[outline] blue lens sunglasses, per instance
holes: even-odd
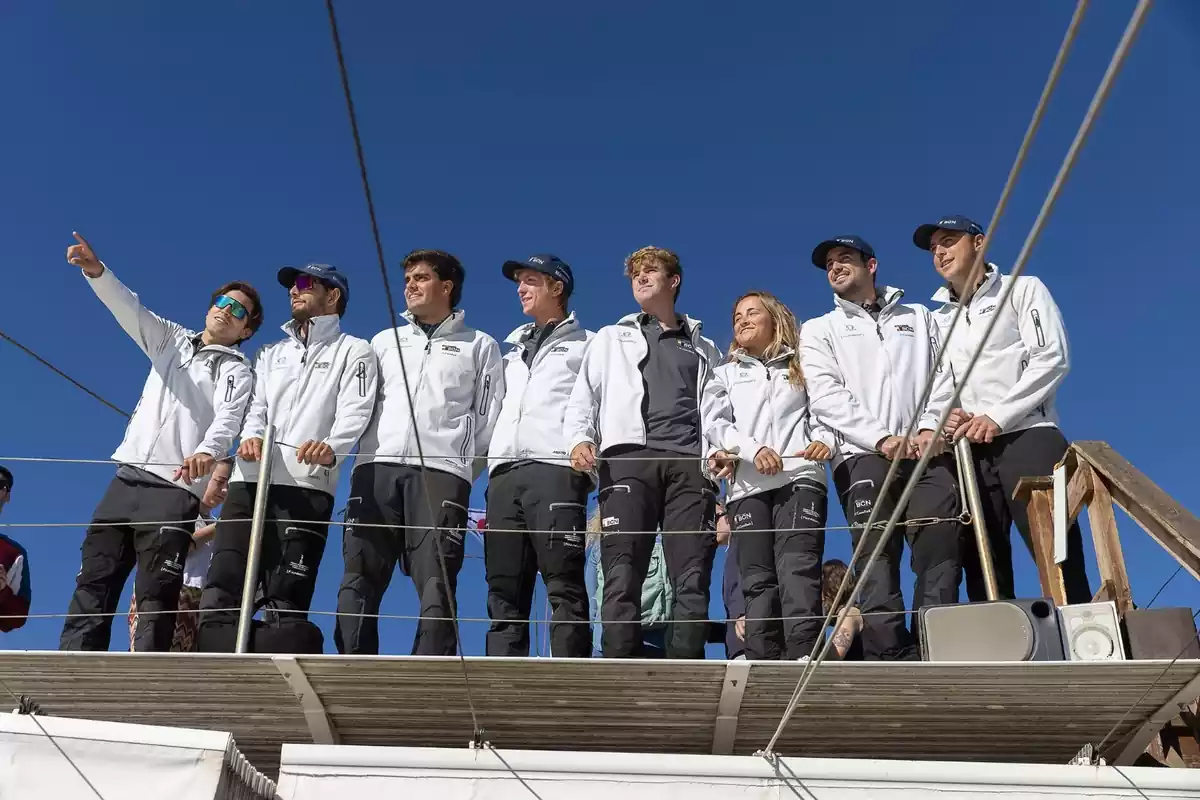
[[[242,320],[248,317],[248,311],[242,303],[235,299],[227,295],[220,295],[215,299],[214,306],[219,309],[228,309],[235,319]]]

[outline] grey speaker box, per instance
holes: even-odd
[[[1200,643],[1197,639],[1196,625],[1190,609],[1186,608],[1131,609],[1123,616],[1124,634],[1129,658],[1137,660],[1162,659],[1200,659]]]
[[[1125,650],[1116,604],[1109,601],[1062,606],[1058,608],[1065,658],[1072,661],[1112,661],[1125,659]]]
[[[1059,661],[1064,659],[1063,641],[1057,613],[1052,601],[1042,598],[932,606],[920,609],[918,616],[922,660],[938,662],[990,662]]]

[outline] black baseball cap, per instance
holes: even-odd
[[[845,235],[836,237],[820,242],[812,252],[812,263],[821,270],[826,270],[826,260],[830,251],[838,247],[847,247],[858,251],[868,260],[876,257],[873,248],[863,239],[856,235]]]
[[[310,263],[299,267],[282,267],[278,273],[278,280],[281,285],[288,289],[292,288],[296,278],[300,273],[307,274],[341,290],[343,302],[348,302],[349,290],[348,276],[338,271],[336,267],[331,265]]]
[[[502,270],[504,276],[510,280],[516,281],[515,272],[519,269],[531,269],[549,276],[553,279],[562,282],[564,286],[563,291],[564,298],[569,297],[573,290],[573,274],[570,266],[553,254],[536,254],[523,261],[508,260],[503,263]]]
[[[931,239],[936,230],[942,229],[965,232],[973,236],[985,233],[983,227],[966,216],[960,215],[943,216],[935,223],[923,224],[914,231],[913,242],[919,248],[927,251],[931,249]]]

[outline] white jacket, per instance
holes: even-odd
[[[254,394],[240,439],[264,438],[268,416],[274,423],[276,443],[272,453],[271,484],[293,486],[334,494],[343,455],[352,449],[370,420],[377,391],[377,368],[374,354],[365,340],[341,332],[339,315],[331,314],[310,319],[307,342],[299,338],[294,320],[281,326],[287,338],[262,347],[256,357]],[[339,455],[332,466],[310,465],[297,462],[297,447],[309,440],[326,443]],[[261,462],[248,462],[238,458],[229,482],[257,482]]]
[[[455,311],[435,329],[429,338],[407,311],[404,316],[411,324],[378,333],[370,343],[378,358],[381,373],[380,392],[374,416],[362,438],[356,465],[375,462],[420,465],[423,453],[425,467],[455,474],[471,483],[486,467],[486,455],[505,395],[504,372],[498,343],[491,336],[464,325],[464,311]],[[398,336],[409,383],[408,391],[397,352]],[[414,434],[410,409],[415,409],[418,431]],[[418,453],[417,435],[421,446]]]
[[[236,349],[218,345],[195,346],[196,332],[158,316],[142,306],[136,294],[126,288],[107,267],[98,278],[88,278],[89,285],[121,326],[151,360],[152,367],[121,444],[112,455],[113,460],[146,470],[201,497],[208,483],[207,477],[190,484],[173,480],[174,473],[185,458],[201,452],[219,458],[228,455],[251,396],[252,372],[246,357]]]
[[[853,455],[877,452],[876,445],[887,436],[902,436],[915,417],[918,421],[918,430],[935,430],[940,416],[954,394],[949,368],[939,369],[927,405],[919,407],[923,389],[936,360],[941,338],[930,311],[920,304],[900,304],[903,291],[892,287],[880,287],[879,294],[882,308],[877,321],[859,305],[835,296],[835,310],[803,324],[800,338],[802,369],[808,386],[810,411],[836,434],[838,446],[834,466]]]
[[[731,356],[733,360],[716,368],[703,393],[702,424],[711,452],[723,450],[740,457],[728,487],[728,502],[784,486],[802,479],[826,484],[825,463],[787,457],[802,452],[814,441],[821,441],[833,451],[837,448],[832,431],[810,418],[806,388],[793,386],[788,380],[788,359],[794,352],[788,349],[765,363],[739,350]],[[769,447],[785,458],[783,471],[770,476],[759,473],[753,463],[759,449]]]
[[[566,445],[568,453],[581,443],[593,443],[602,451],[621,445],[646,445],[647,433],[642,407],[645,390],[640,368],[649,355],[646,339],[639,322],[639,313],[625,316],[613,325],[606,326],[598,332],[586,351],[580,373],[573,389],[564,420]],[[684,316],[692,343],[698,355],[697,408],[701,405],[704,388],[713,370],[723,358],[712,341],[701,335],[701,321]],[[703,433],[700,432],[701,449],[705,450]]]
[[[945,345],[954,380],[964,374],[972,354],[981,341],[991,315],[1001,315],[968,381],[960,394],[959,405],[968,412],[987,415],[1006,433],[1033,427],[1055,426],[1059,422],[1054,396],[1070,367],[1067,335],[1060,312],[1043,281],[1031,276],[1018,276],[1007,303],[1001,308],[998,302],[999,294],[1014,278],[1001,274],[995,264],[989,264],[983,284],[972,296],[951,338]],[[947,287],[943,287],[932,298],[941,304],[934,317],[944,339],[958,305]]]
[[[582,328],[573,312],[555,327],[539,348],[530,366],[526,366],[523,358],[526,348],[522,342],[535,325],[531,322],[514,330],[505,341],[515,346],[503,356],[505,395],[489,448],[489,473],[501,464],[530,459],[569,467],[569,450],[566,446],[563,422],[567,406],[588,346],[595,334]]]

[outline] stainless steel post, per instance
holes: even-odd
[[[985,523],[970,443],[967,439],[961,438],[955,445],[956,458],[959,462],[960,472],[975,535],[981,570],[986,589],[987,599],[993,601],[999,598],[993,559]]]
[[[275,438],[272,413],[268,412],[268,417],[264,436],[258,476],[251,528],[249,549],[242,595],[237,633],[236,653],[246,653],[248,649],[254,611],[254,603],[259,581],[259,570],[266,513],[266,504],[269,488]]]

